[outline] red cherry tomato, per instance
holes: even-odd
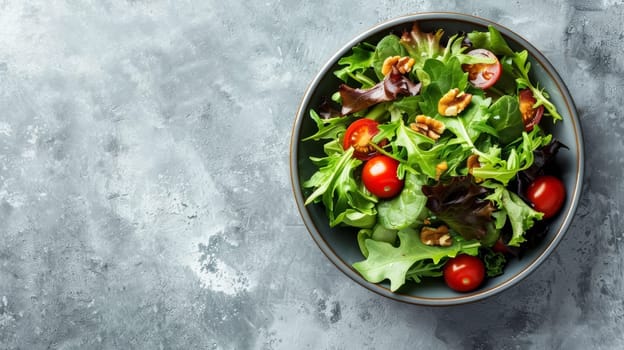
[[[354,147],[354,157],[361,160],[368,160],[378,153],[370,143],[373,138],[379,131],[377,122],[371,119],[365,118],[361,118],[350,124],[345,133],[343,141],[343,147],[346,151],[350,147]],[[383,147],[383,142],[381,144]]]
[[[445,265],[443,271],[443,277],[448,287],[459,292],[468,292],[474,290],[480,286],[485,277],[485,267],[483,262],[478,257],[462,254],[449,260]]]
[[[510,252],[508,248],[502,240],[503,239],[498,239],[492,247],[492,250],[495,252],[505,254],[509,254]]]
[[[522,115],[523,122],[525,126],[525,131],[531,131],[535,125],[539,124],[544,112],[544,106],[540,106],[536,108],[532,108],[536,102],[536,100],[529,88],[520,90],[518,95],[519,101],[519,108]]]
[[[556,215],[560,210],[565,200],[566,192],[564,185],[557,177],[547,175],[536,178],[528,187],[526,195],[533,206],[534,209],[544,214],[544,218],[550,218]]]
[[[497,57],[491,51],[484,49],[476,49],[467,53],[468,55],[487,58],[492,58],[496,62],[490,63],[464,64],[462,67],[465,72],[468,72],[468,78],[472,85],[481,89],[486,89],[494,85],[499,79],[502,73],[502,67]]]
[[[381,198],[390,198],[396,196],[402,189],[405,181],[398,179],[397,172],[399,162],[394,159],[384,155],[377,155],[366,162],[362,171],[362,180],[365,187],[374,195]]]

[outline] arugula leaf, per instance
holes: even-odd
[[[352,78],[362,84],[362,87],[369,87],[375,85],[374,81],[365,75],[366,70],[370,68],[373,62],[373,58],[375,49],[375,46],[367,43],[362,43],[352,47],[352,55],[343,57],[338,62],[339,65],[345,65],[342,69],[334,71],[334,75],[346,83]]]
[[[434,143],[433,140],[413,130],[402,123],[401,122],[396,130],[396,137],[395,144],[405,149],[407,153],[407,165],[412,168],[429,177],[434,178],[436,177],[436,165],[438,162],[438,158],[437,153],[440,148],[434,147],[425,150],[421,145],[430,145]]]
[[[419,234],[415,229],[407,228],[397,232],[400,240],[400,244],[397,248],[386,242],[380,242],[369,239],[364,242],[368,251],[368,257],[362,261],[354,263],[353,266],[366,280],[373,283],[377,283],[386,279],[390,280],[390,287],[391,291],[395,291],[404,284],[409,270],[416,262],[426,260],[431,260],[433,264],[438,264],[443,259],[449,257],[453,257],[460,253],[464,253],[472,255],[478,254],[478,249],[481,244],[477,241],[466,241],[459,239],[453,239],[453,243],[450,247],[428,246],[420,241]]]
[[[420,95],[415,96],[407,96],[393,102],[389,108],[390,109],[395,109],[406,114],[413,117],[420,112],[419,102],[422,100]]]
[[[426,183],[426,178],[408,173],[405,179],[404,188],[398,196],[389,200],[379,202],[377,206],[379,223],[386,228],[398,230],[411,226],[417,223],[421,223],[425,219],[428,212],[426,208],[427,197],[421,192],[421,186]]]
[[[411,280],[417,283],[420,283],[424,277],[441,277],[443,274],[442,270],[445,263],[445,259],[436,264],[431,260],[422,260],[416,262],[406,273],[406,280]]]
[[[491,127],[488,123],[490,117],[488,108],[491,102],[490,98],[485,99],[477,95],[473,95],[470,106],[460,115],[456,117],[444,117],[438,116],[438,119],[442,121],[445,125],[447,130],[451,131],[457,138],[456,142],[471,150],[472,153],[480,153],[474,142],[483,134],[497,135],[497,131]]]
[[[313,140],[317,141],[321,139],[334,139],[338,138],[340,134],[344,133],[351,119],[347,117],[335,117],[327,119],[321,118],[315,110],[311,109],[310,112],[310,116],[315,122],[317,126],[318,131],[314,134],[301,140],[306,141]]]
[[[320,168],[313,176],[302,184],[304,188],[314,188],[313,192],[306,200],[305,205],[319,201],[324,204],[330,223],[331,227],[344,223],[356,227],[366,228],[375,225],[377,213],[375,207],[376,198],[366,191],[362,184],[357,182],[353,175],[354,169],[361,164],[360,160],[352,157],[353,147],[341,154],[333,153],[323,158],[313,157],[309,158]]]
[[[503,146],[519,138],[524,130],[524,125],[519,107],[518,99],[507,95],[501,97],[491,105],[488,111],[491,115],[489,121],[496,130],[498,139]]]
[[[495,190],[486,199],[495,202],[500,210],[506,213],[512,228],[512,236],[507,245],[512,246],[518,246],[525,241],[525,232],[531,228],[535,223],[543,218],[543,214],[534,210],[516,194],[506,189],[503,185],[492,182],[487,182],[482,185]]]
[[[482,179],[494,179],[506,185],[515,177],[517,173],[530,167],[533,163],[535,150],[549,143],[552,139],[552,135],[543,136],[539,127],[535,127],[530,133],[523,132],[520,145],[510,144],[506,147],[509,155],[506,159],[501,159],[502,150],[498,147],[492,147],[486,152],[479,152],[479,157],[480,167],[472,169],[472,172],[475,177]]]

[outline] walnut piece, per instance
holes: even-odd
[[[467,159],[467,165],[468,171],[471,175],[474,168],[478,168],[481,166],[479,160],[479,156],[476,154],[471,154]]]
[[[452,239],[449,233],[449,229],[446,225],[442,225],[436,228],[425,226],[421,229],[420,236],[421,242],[426,245],[431,246],[440,246],[447,247],[452,245]]]
[[[436,179],[439,179],[442,174],[447,170],[448,170],[448,164],[446,161],[442,161],[436,165]]]
[[[390,56],[385,59],[383,63],[381,71],[384,76],[392,72],[392,68],[396,67],[401,74],[405,74],[410,72],[415,62],[413,58],[406,56],[402,57],[398,56]]]
[[[438,105],[438,111],[441,115],[446,116],[456,116],[460,113],[469,105],[471,101],[472,95],[468,93],[462,92],[457,88],[454,88],[449,91],[439,100]]]
[[[434,140],[438,140],[445,129],[445,125],[440,121],[424,115],[418,115],[415,120],[415,122],[410,124],[410,128],[415,131],[429,137]]]

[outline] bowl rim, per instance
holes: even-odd
[[[580,121],[571,94],[557,71],[547,58],[525,38],[508,28],[483,17],[455,12],[418,12],[395,17],[381,22],[360,33],[345,44],[329,58],[307,86],[296,113],[292,129],[290,143],[290,172],[291,184],[298,210],[310,235],[322,252],[337,268],[354,281],[369,290],[385,297],[406,303],[427,306],[450,306],[475,302],[503,292],[527,277],[552,253],[568,230],[578,206],[583,184],[584,172],[584,145]],[[512,40],[528,50],[533,60],[537,61],[551,78],[561,94],[570,117],[576,144],[576,173],[573,192],[568,194],[570,201],[570,207],[564,214],[560,225],[550,241],[546,243],[544,250],[517,273],[495,286],[479,289],[472,293],[452,297],[434,298],[418,296],[397,292],[392,292],[387,288],[377,283],[368,282],[337,254],[331,246],[324,240],[306,208],[299,178],[298,157],[301,124],[307,113],[309,103],[315,88],[341,57],[348,53],[351,48],[365,39],[380,32],[397,26],[420,21],[436,19],[463,22],[486,27],[491,24],[507,38]]]

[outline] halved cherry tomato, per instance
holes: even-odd
[[[398,178],[397,173],[399,162],[393,158],[383,155],[377,155],[366,162],[362,171],[362,181],[365,187],[374,195],[381,198],[390,198],[396,196],[403,189],[404,181]]]
[[[482,89],[486,89],[494,85],[499,79],[502,73],[502,67],[496,55],[490,51],[485,49],[474,49],[467,53],[469,55],[474,56],[494,59],[496,62],[488,63],[466,64],[462,65],[463,70],[468,73],[468,77],[471,84],[476,87]]]
[[[448,287],[459,292],[468,292],[474,290],[480,286],[485,277],[485,267],[483,262],[477,257],[464,254],[460,254],[454,258],[451,258],[445,265],[443,269],[443,277]]]
[[[354,157],[361,160],[368,160],[378,153],[370,143],[373,138],[379,131],[377,122],[371,119],[365,118],[361,118],[350,124],[345,133],[343,141],[343,147],[346,151],[350,146],[354,146]],[[383,141],[381,145],[383,147]]]
[[[563,182],[556,177],[548,175],[544,175],[536,178],[528,187],[526,195],[533,206],[534,209],[544,214],[543,218],[550,218],[556,215],[560,210],[565,200],[566,192]]]
[[[519,91],[518,95],[519,101],[519,108],[522,115],[523,122],[525,126],[525,131],[531,131],[535,125],[539,124],[544,112],[544,106],[540,106],[536,108],[533,107],[537,101],[534,97],[531,91],[527,88]]]

